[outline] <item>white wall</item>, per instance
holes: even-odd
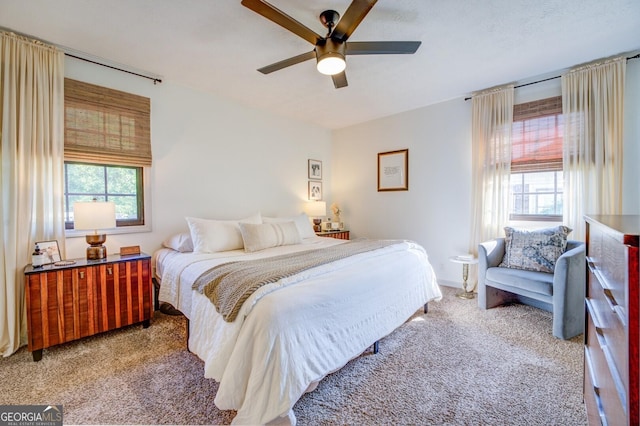
[[[332,185],[334,198],[344,208],[343,220],[356,237],[412,239],[424,246],[440,281],[461,281],[461,265],[449,262],[448,257],[467,252],[470,225],[471,139],[471,103],[457,98],[451,101],[336,131],[333,136],[333,170]],[[377,153],[409,148],[409,191],[377,192]]]
[[[109,253],[117,253],[121,246],[140,245],[143,251],[151,253],[160,246],[163,240],[176,231],[187,230],[185,216],[223,219],[245,217],[259,210],[265,215],[283,215],[299,213],[307,197],[307,160],[311,158],[323,161],[323,187],[325,198],[330,197],[331,157],[330,131],[314,126],[282,118],[264,111],[248,108],[230,101],[167,82],[154,85],[151,81],[67,57],[65,73],[67,77],[151,98],[152,121],[151,125],[153,163],[151,175],[152,232],[109,235],[106,244]],[[84,257],[87,244],[82,237],[66,238],[67,258]]]
[[[470,232],[471,164],[471,103],[460,98],[420,109],[335,131],[333,135],[333,163],[332,186],[334,198],[344,209],[343,219],[355,236],[382,238],[404,238],[413,239],[425,247],[441,284],[459,286],[462,281],[460,265],[448,261],[449,257],[467,252]],[[640,214],[640,84],[640,60],[630,60],[627,67],[625,119],[624,192],[624,213]],[[409,191],[391,192],[377,192],[377,153],[409,148]],[[561,94],[560,79],[516,89],[515,102],[520,103]]]

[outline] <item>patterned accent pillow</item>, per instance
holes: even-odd
[[[510,268],[553,273],[557,259],[566,251],[567,241],[567,236],[573,230],[565,226],[557,226],[557,227],[542,229],[533,231],[519,230],[509,227],[505,227],[505,254],[502,263],[498,266]]]

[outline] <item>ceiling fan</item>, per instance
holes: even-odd
[[[400,54],[414,54],[421,45],[421,41],[378,41],[346,42],[378,0],[353,0],[340,20],[340,14],[334,10],[324,10],[319,17],[320,21],[328,30],[327,35],[323,37],[270,4],[263,0],[242,0],[241,4],[308,41],[315,46],[313,50],[266,66],[258,69],[260,73],[267,74],[315,58],[317,62],[317,68],[319,72],[331,76],[336,89],[348,86],[345,71],[346,64],[345,55]]]

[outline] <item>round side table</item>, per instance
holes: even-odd
[[[465,299],[472,299],[476,297],[473,291],[475,287],[469,290],[467,288],[467,284],[469,268],[469,265],[476,264],[478,263],[478,259],[474,257],[470,256],[454,256],[449,258],[450,262],[459,263],[463,265],[463,291],[456,294],[457,297]]]

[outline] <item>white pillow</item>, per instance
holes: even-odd
[[[189,232],[183,232],[174,235],[168,238],[162,243],[164,247],[170,248],[179,252],[193,252],[193,243]]]
[[[193,244],[193,251],[196,253],[211,253],[239,249],[243,249],[243,241],[239,226],[239,222],[258,224],[262,223],[260,212],[249,217],[237,220],[215,220],[186,217],[188,223]]]
[[[280,223],[267,223],[261,224],[239,223],[240,230],[243,238],[245,252],[252,252],[261,250],[272,247],[302,243],[297,226],[294,222],[282,222]]]
[[[295,223],[301,238],[315,237],[316,235],[312,225],[306,213],[302,213],[296,216],[290,217],[276,218],[264,217],[263,220],[264,223],[277,223],[288,222],[292,221]]]

